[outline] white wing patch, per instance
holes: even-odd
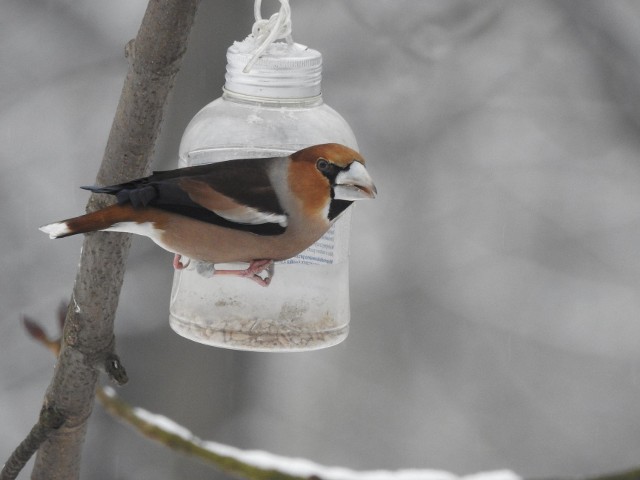
[[[130,233],[148,237],[155,243],[162,248],[173,253],[177,253],[162,241],[162,236],[163,230],[157,229],[152,222],[144,222],[140,223],[134,222],[119,222],[103,230],[106,231]]]
[[[237,223],[258,225],[256,224],[274,223],[286,228],[288,224],[288,219],[287,215],[268,212],[263,212],[251,207],[243,206],[231,209],[214,211],[215,213],[227,220]]]

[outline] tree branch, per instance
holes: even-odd
[[[64,418],[58,411],[53,408],[45,408],[41,411],[39,421],[31,430],[27,436],[15,450],[7,461],[0,474],[0,480],[14,480],[34,453],[50,435],[54,431],[62,426]]]
[[[113,323],[124,274],[125,262],[130,246],[130,235],[98,232],[86,236],[70,305],[67,313],[59,359],[43,402],[43,412],[56,412],[56,429],[46,425],[47,415],[42,415],[29,436],[17,450],[19,462],[10,464],[16,475],[37,444],[44,441],[39,450],[32,475],[34,479],[73,479],[79,477],[79,464],[89,416],[92,410],[99,370],[106,370],[121,381],[126,381],[126,375],[114,351]],[[176,78],[199,0],[150,0],[135,42],[128,45],[127,52],[130,64],[97,179],[97,184],[114,184],[144,175],[148,169],[162,119],[167,98]],[[90,199],[86,210],[93,211],[107,205],[108,200],[95,194]]]

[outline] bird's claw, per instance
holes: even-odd
[[[273,260],[253,260],[247,269],[243,270],[216,270],[214,275],[227,275],[245,277],[257,283],[261,286],[265,287],[269,286],[274,275],[274,264]],[[266,275],[260,275],[266,272]]]
[[[173,261],[173,265],[174,269],[179,270],[185,269],[189,264],[190,263],[190,259],[188,257],[185,263],[181,262],[182,255],[178,254],[175,254],[174,257]]]
[[[261,286],[265,287],[269,286],[274,275],[274,264],[273,260],[254,260],[250,262],[249,267],[244,270],[215,270],[213,275],[223,275],[244,277],[257,283]],[[173,261],[173,267],[177,270],[182,270],[188,267],[191,261],[189,258],[183,263],[181,254],[175,254]]]

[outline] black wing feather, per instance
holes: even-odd
[[[273,189],[265,168],[264,162],[269,162],[275,159],[247,159],[236,160],[156,172],[149,176],[120,184],[108,186],[85,186],[81,188],[97,193],[115,195],[119,204],[131,203],[134,208],[153,207],[224,227],[251,232],[260,235],[276,235],[284,233],[287,228],[275,223],[253,224],[243,224],[227,220],[214,212],[193,201],[185,190],[180,187],[179,183],[182,178],[191,178],[205,183],[218,192],[250,207],[279,214],[285,214]]]

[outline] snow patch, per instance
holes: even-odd
[[[185,440],[200,442],[189,430],[170,419],[162,415],[155,414],[141,408],[133,408],[133,414],[141,420],[149,424],[157,427],[168,433],[173,434]]]

